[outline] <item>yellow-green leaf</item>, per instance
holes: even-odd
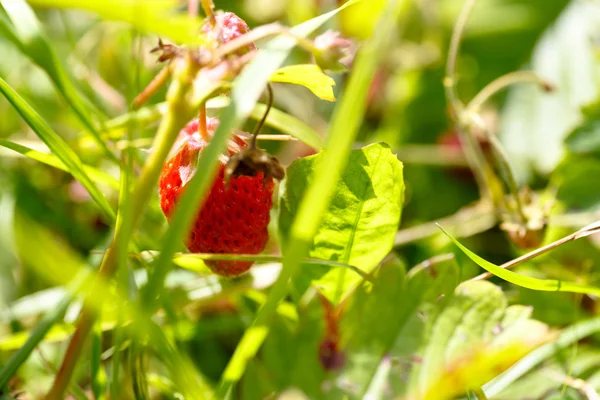
[[[287,83],[301,85],[307,88],[318,97],[327,101],[335,101],[333,90],[333,86],[335,86],[335,81],[321,70],[317,65],[311,64],[301,64],[299,65],[294,65],[281,68],[274,73],[270,79],[272,82]]]

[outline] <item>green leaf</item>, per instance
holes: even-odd
[[[10,141],[0,139],[0,146],[1,146],[14,151],[22,155],[31,159],[64,171],[69,172],[69,169],[54,155],[41,152],[32,149]],[[95,168],[88,165],[83,165],[83,170],[88,174],[90,178],[99,183],[107,185],[115,189],[119,189],[119,184],[118,180],[107,174]]]
[[[335,101],[333,90],[333,86],[335,86],[335,81],[327,75],[315,64],[300,64],[283,67],[276,71],[270,78],[271,82],[287,83],[299,85],[306,87],[314,94],[321,99],[328,101]]]
[[[551,180],[552,185],[557,188],[556,199],[568,210],[575,210],[580,211],[597,209],[600,204],[600,187],[590,184],[590,177],[597,176],[600,174],[600,159],[594,155],[572,154],[565,157],[565,158],[552,173]],[[553,210],[556,214],[558,207],[554,206]]]
[[[595,317],[572,325],[563,330],[555,339],[541,346],[524,357],[510,368],[485,385],[483,388],[487,396],[494,396],[501,392],[514,382],[520,380],[523,376],[560,351],[572,345],[576,345],[581,340],[593,334],[600,332],[600,317]]]
[[[0,371],[0,388],[4,387],[22,364],[26,361],[32,352],[58,322],[62,320],[73,298],[73,293],[79,290],[79,286],[83,286],[83,284],[88,277],[87,273],[84,271],[78,275],[70,287],[70,293],[66,296],[38,322],[36,326],[26,340],[18,343],[17,350],[3,367]],[[4,348],[6,344],[4,339],[0,344],[0,348]]]
[[[366,100],[356,100],[361,98],[360,94],[365,92],[375,71],[378,56],[383,53],[397,18],[405,3],[401,1],[400,5],[389,9],[394,11],[386,19],[380,36],[366,47],[358,58],[354,71],[355,77],[350,79],[347,93],[350,97],[339,105],[344,111],[334,119],[330,139],[336,146],[331,148],[330,157],[325,165],[327,173],[319,176],[327,177],[324,182],[315,183],[316,189],[323,190],[306,196],[311,199],[306,204],[303,219],[310,215],[310,225],[314,225],[315,232],[321,216],[327,207],[330,191],[328,185],[334,185],[339,173],[344,167],[344,158],[349,152],[365,107]],[[294,231],[295,246],[284,259],[282,270],[277,281],[271,290],[267,301],[260,310],[252,324],[246,331],[224,373],[218,395],[225,396],[235,383],[241,378],[248,360],[254,357],[268,333],[268,321],[275,312],[278,304],[286,295],[288,282],[301,265],[301,260],[306,254],[313,234],[310,228],[301,235]],[[274,71],[272,67],[279,67],[293,45],[293,39],[282,37],[270,42],[272,51],[258,55],[250,65],[244,69],[240,78],[247,82],[253,96],[245,100],[242,90],[233,97],[233,103],[227,110],[232,109],[222,114],[221,123],[228,117],[235,117],[239,109],[249,112],[263,89],[264,84],[257,87],[250,85],[250,80],[259,77],[262,82],[266,82]],[[293,29],[294,33],[305,35],[313,31],[343,8],[356,3],[351,0],[338,9],[308,21]],[[234,126],[219,125],[216,137],[222,127],[225,133]],[[309,222],[304,220],[300,225]]]
[[[115,213],[107,200],[86,172],[82,163],[78,156],[59,135],[56,134],[51,128],[32,107],[11,88],[5,81],[0,78],[0,91],[7,99],[37,135],[48,147],[52,152],[64,165],[70,174],[82,184],[100,208],[100,209],[109,220],[115,220]]]
[[[309,253],[310,257],[335,261],[355,266],[368,273],[372,271],[391,250],[400,221],[404,190],[402,164],[386,144],[374,144],[350,153],[345,171],[333,189],[332,200],[315,235]],[[315,176],[322,172],[317,169],[323,154],[298,159],[288,169],[280,209],[279,226],[284,244],[289,243],[291,226],[300,206],[300,202]],[[305,269],[294,279],[303,289],[312,282],[332,301],[338,302],[360,282],[360,278],[346,273],[342,270],[336,269],[319,273],[312,270]]]
[[[130,302],[125,295],[108,284],[105,279],[101,278],[84,263],[73,250],[60,240],[51,232],[43,228],[20,211],[15,214],[15,242],[23,263],[35,269],[38,274],[53,283],[63,285],[68,284],[77,294],[102,293],[102,296],[86,296],[86,306],[97,312],[101,312],[106,304],[110,304],[123,314],[123,318],[132,321],[135,325],[135,329],[129,330],[136,340],[148,340],[156,348],[171,371],[172,377],[177,383],[183,392],[187,393],[190,398],[204,398],[201,394],[209,395],[210,389],[186,356],[175,351],[172,345],[165,336],[163,331],[151,320],[150,316],[137,306],[137,303]],[[79,284],[80,271],[86,271],[84,283]],[[36,336],[37,343],[31,342],[32,350],[44,336]],[[44,326],[45,330],[39,329],[45,334],[49,328]],[[30,352],[23,358],[19,359],[20,363],[24,361]]]
[[[453,399],[471,389],[476,389],[502,371],[508,368],[523,356],[546,340],[548,336],[547,326],[530,318],[531,308],[519,306],[507,306],[507,301],[500,288],[486,281],[464,282],[447,301],[441,303],[435,308],[424,312],[421,319],[425,320],[426,327],[423,334],[416,335],[423,342],[414,349],[411,358],[417,358],[423,361],[414,364],[411,372],[407,392],[416,398],[436,400]]]
[[[327,398],[321,385],[326,377],[326,372],[321,365],[319,359],[319,346],[323,338],[325,329],[324,324],[325,317],[323,307],[318,298],[313,297],[311,301],[298,311],[299,319],[294,325],[279,315],[273,318],[269,334],[261,350],[260,361],[251,364],[254,368],[270,378],[264,380],[274,387],[270,391],[281,392],[290,387],[300,388],[310,399]],[[251,381],[252,376],[245,376],[241,384],[248,393],[251,385],[257,385]]]
[[[404,277],[404,269],[400,263],[395,261],[384,264],[379,270],[372,287],[363,284],[352,297],[342,321],[343,342],[348,342],[345,349],[348,359],[348,364],[343,373],[344,378],[352,382],[357,389],[353,394],[358,398],[364,398],[367,389],[373,389],[372,384],[378,372],[378,380],[387,382],[391,377],[380,370],[381,363],[385,365],[386,359],[402,333],[406,331],[408,323],[422,303],[435,301],[440,295],[452,293],[459,281],[459,269],[453,258],[439,263],[419,266],[410,270],[408,275]]]
[[[62,95],[103,152],[111,161],[118,162],[116,156],[110,151],[90,118],[90,112],[73,83],[65,67],[42,30],[41,26],[33,11],[24,0],[2,0],[0,1],[12,21],[13,27],[4,18],[0,18],[0,30],[29,58],[47,73],[57,89]]]
[[[536,45],[531,56],[530,69],[557,88],[553,93],[545,93],[535,85],[516,85],[511,88],[501,116],[499,136],[506,150],[517,175],[523,179],[530,177],[535,173],[550,173],[561,159],[564,151],[563,140],[573,128],[581,123],[584,117],[580,108],[600,99],[600,80],[598,75],[594,44],[589,41],[589,37],[597,35],[600,18],[600,6],[594,2],[570,2],[553,25],[548,28]]]
[[[406,324],[423,302],[432,302],[440,296],[452,294],[459,280],[459,269],[453,257],[444,257],[440,260],[428,262],[414,268],[406,275],[403,265],[395,259],[384,264],[375,274],[371,281],[360,286],[344,306],[332,312],[341,314],[337,327],[339,334],[338,348],[347,362],[336,372],[338,381],[351,382],[343,388],[351,398],[366,398],[367,389],[371,395],[389,386],[389,381],[396,378],[390,375],[390,352],[399,335],[406,330]],[[298,307],[298,320],[281,318],[281,312],[273,319],[268,336],[261,351],[261,356],[252,361],[241,383],[245,391],[256,390],[253,386],[257,373],[262,373],[274,387],[270,390],[280,392],[289,387],[301,388],[308,398],[343,398],[340,389],[327,384],[331,375],[324,369],[319,357],[319,349],[328,332],[326,310],[319,296],[314,296],[308,304],[301,303]],[[389,392],[385,392],[380,398],[389,398]]]
[[[600,382],[598,378],[600,370],[600,351],[595,343],[590,345],[582,343],[573,345],[569,348],[556,349],[553,353],[551,358],[515,381],[508,387],[497,394],[489,395],[493,399],[523,399],[527,398],[544,399],[556,398],[560,399],[571,398],[563,395],[564,387],[568,377],[574,382],[581,382],[580,395],[576,395],[572,398],[579,400],[593,399],[597,400],[600,387]],[[532,353],[536,353],[538,348],[523,358],[528,359]],[[557,394],[561,397],[551,397]]]
[[[461,244],[442,228],[440,228],[464,254],[468,256],[475,263],[487,271],[507,281],[522,287],[534,290],[545,291],[556,291],[587,294],[596,295],[600,295],[600,288],[592,286],[571,282],[552,279],[539,279],[522,275],[516,273],[499,267],[489,262],[472,252]]]
[[[322,217],[328,206],[336,182],[344,166],[365,111],[366,101],[362,95],[367,89],[375,72],[377,62],[386,50],[398,17],[408,5],[408,1],[390,1],[389,12],[384,14],[377,34],[361,50],[356,60],[347,88],[345,97],[336,109],[329,132],[327,156],[321,159],[319,171],[327,171],[318,175],[303,200],[297,217],[291,229],[290,239],[282,270],[265,303],[258,313],[251,326],[247,329],[232,358],[224,374],[219,393],[224,396],[242,375],[248,360],[254,356],[268,333],[268,321],[275,312],[277,305],[287,294],[288,281],[296,274],[301,265],[301,260],[308,252]],[[321,16],[318,25],[333,14],[329,13]],[[356,3],[350,0],[345,6]]]
[[[600,153],[600,119],[596,119],[592,120],[588,120],[576,128],[569,134],[565,140],[566,148],[572,153],[579,154]]]
[[[40,7],[48,7],[64,9],[77,9],[95,13],[101,18],[107,20],[126,22],[139,31],[167,37],[177,42],[186,44],[203,42],[198,32],[202,21],[198,17],[176,12],[176,8],[181,4],[175,0],[154,0],[150,1],[128,0],[107,0],[99,1],[77,0],[28,0],[32,5]]]

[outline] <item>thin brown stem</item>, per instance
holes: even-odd
[[[250,146],[251,148],[255,148],[258,135],[265,123],[269,113],[273,105],[274,99],[273,88],[271,83],[268,83],[267,86],[268,100],[266,109],[264,114],[260,121],[256,125],[252,134],[252,138]]]
[[[210,24],[214,27],[216,25],[216,21],[214,13],[214,4],[212,0],[201,0],[201,4],[203,9],[206,16],[209,20]]]
[[[469,130],[469,126],[464,123],[464,105],[460,100],[456,91],[456,65],[463,33],[468,19],[475,4],[476,0],[466,0],[461,11],[454,28],[451,39],[446,66],[446,75],[444,79],[444,84],[446,91],[446,97],[451,109],[452,118],[457,122],[457,132],[467,160],[469,164],[480,191],[481,198],[490,198],[498,209],[501,205],[500,197],[503,193],[497,193],[498,185],[491,168],[486,160],[482,150]]]
[[[500,91],[514,84],[527,83],[532,83],[537,85],[544,91],[548,92],[553,90],[553,86],[548,82],[539,77],[534,71],[515,71],[501,76],[490,83],[486,86],[471,100],[467,106],[468,112],[478,113],[483,104]]]
[[[261,134],[257,135],[257,140],[260,141],[298,141],[298,139],[290,135],[280,134]]]
[[[204,102],[199,108],[198,117],[198,128],[200,136],[207,142],[208,142],[212,139],[211,138],[208,132],[207,126],[206,105]]]
[[[135,110],[142,106],[167,82],[171,75],[171,68],[168,66],[166,66],[157,74],[146,88],[133,100],[132,107]]]
[[[572,377],[558,372],[552,371],[548,371],[547,375],[556,380],[565,384],[566,385],[578,390],[590,400],[600,400],[600,396],[593,386],[584,380]]]
[[[127,248],[137,224],[152,194],[161,172],[162,166],[180,130],[193,114],[193,107],[186,101],[191,88],[191,78],[198,72],[198,66],[192,63],[179,64],[174,74],[175,78],[171,84],[167,93],[168,109],[159,127],[158,132],[155,137],[153,149],[145,163],[139,179],[135,185],[129,205],[122,213],[123,217],[117,226],[113,240],[102,262],[99,272],[99,279],[109,280],[117,270],[119,249],[121,245]],[[45,400],[62,400],[88,335],[92,328],[96,315],[93,308],[88,305],[91,298],[102,299],[105,295],[102,291],[102,285],[95,285],[90,291],[84,303],[84,307],[55,380]],[[212,92],[212,87],[208,87],[206,93]]]
[[[475,4],[476,0],[466,0],[455,25],[452,33],[448,56],[446,66],[446,75],[444,81],[447,96],[453,109],[455,119],[459,116],[462,111],[463,105],[456,92],[456,65],[462,37],[468,19]]]
[[[508,160],[508,156],[496,136],[492,134],[478,114],[472,114],[472,121],[478,129],[482,131],[485,137],[492,147],[493,159],[495,161],[497,169],[504,175],[511,196],[512,196],[520,222],[526,225],[527,219],[520,196],[517,182],[510,164]]]
[[[76,364],[75,359],[76,361],[82,350],[88,335],[93,325],[94,317],[90,312],[86,312],[84,311],[78,321],[77,327],[68,347],[62,364],[56,376],[52,387],[46,396],[46,400],[63,400],[63,395],[68,386]],[[67,360],[73,360],[73,362],[64,362]]]

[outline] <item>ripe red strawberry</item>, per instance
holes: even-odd
[[[244,20],[240,18],[235,14],[231,12],[224,12],[220,11],[215,14],[215,26],[214,29],[209,19],[206,19],[202,28],[202,31],[214,40],[215,40],[216,44],[222,43],[226,43],[243,35],[249,32],[250,29]],[[242,55],[256,49],[255,43],[251,43],[239,49],[236,53],[238,55]]]
[[[273,177],[264,178],[263,172],[258,172],[253,176],[242,175],[232,176],[227,187],[224,182],[224,170],[229,157],[223,156],[220,160],[219,174],[197,216],[193,227],[185,244],[191,252],[213,253],[258,254],[264,249],[268,239],[268,227],[274,186]],[[167,218],[170,218],[180,195],[195,172],[195,165],[199,154],[208,143],[198,133],[198,120],[192,120],[181,132],[172,155],[164,165],[159,185],[161,207]],[[248,261],[206,261],[207,265],[216,273],[223,276],[235,276],[247,271],[253,263]],[[228,146],[229,155],[237,154],[247,146],[241,132],[233,136]],[[213,118],[207,118],[208,135],[213,136],[219,121]]]

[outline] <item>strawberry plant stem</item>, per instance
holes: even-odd
[[[274,97],[272,84],[268,82],[267,87],[268,101],[266,109],[264,114],[260,121],[256,125],[253,132],[250,147],[256,147],[256,142],[259,134],[261,130],[264,125],[270,111],[273,105]]]
[[[481,90],[468,104],[466,108],[469,112],[478,113],[483,104],[500,91],[514,84],[527,83],[537,84],[543,90],[548,92],[553,90],[553,86],[541,78],[534,71],[515,71],[501,76],[490,83]]]
[[[508,159],[508,157],[497,137],[490,132],[486,127],[482,127],[485,136],[488,140],[492,147],[494,158],[499,170],[504,174],[509,191],[513,198],[515,203],[517,213],[522,224],[526,224],[528,219],[525,213],[518,187],[518,185]]]
[[[169,78],[171,73],[171,70],[168,65],[161,70],[144,90],[142,93],[141,93],[133,100],[132,107],[134,110],[139,108],[147,102],[150,98],[153,95],[166,83]]]
[[[201,0],[201,4],[206,16],[209,20],[212,26],[214,27],[216,23],[216,21],[214,13],[214,4],[212,0]]]
[[[187,61],[176,65],[177,69],[174,74],[174,79],[167,94],[168,109],[159,127],[154,143],[153,149],[144,165],[140,178],[134,189],[132,200],[123,213],[123,218],[117,226],[112,243],[104,258],[99,271],[100,276],[108,279],[112,277],[117,269],[119,246],[127,247],[133,233],[134,228],[142,214],[151,196],[159,177],[162,166],[180,130],[193,114],[193,110],[186,101],[186,95],[191,88],[191,81],[190,77],[195,75],[197,68],[193,63]],[[59,400],[63,398],[86,339],[97,316],[89,306],[85,305],[80,318],[77,323],[75,332],[70,342],[61,366],[53,384],[46,397],[47,400]],[[89,293],[90,298],[103,299],[98,286],[94,286]]]
[[[209,142],[211,138],[208,132],[207,126],[206,115],[206,104],[204,103],[199,107],[198,118],[198,128],[200,136],[207,142]]]
[[[452,116],[457,122],[457,132],[467,160],[480,190],[480,196],[483,198],[490,198],[498,209],[502,202],[500,198],[503,194],[498,192],[498,187],[497,182],[491,182],[495,178],[490,166],[487,162],[485,158],[482,150],[468,130],[468,126],[464,122],[464,111],[465,107],[458,97],[456,90],[456,65],[462,37],[467,21],[477,0],[466,0],[461,11],[453,30],[448,55],[446,66],[446,75],[444,79],[447,100],[452,110]]]

